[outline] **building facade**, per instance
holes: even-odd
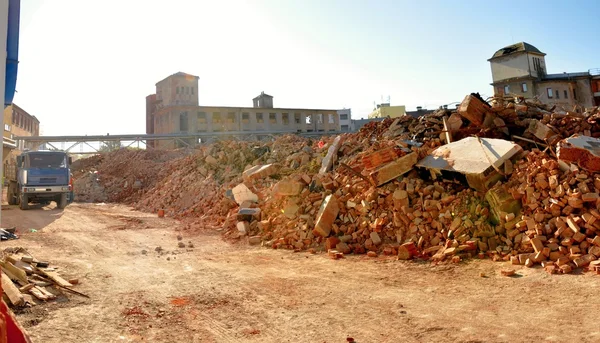
[[[22,140],[18,145],[14,140],[13,137],[18,136],[39,136],[40,124],[38,119],[21,108],[17,105],[13,103],[12,105],[6,107],[4,110],[3,155],[4,175],[13,170],[16,163],[16,156],[20,155],[24,148]]]
[[[387,118],[385,117],[395,118],[400,117],[406,115],[406,110],[405,106],[390,106],[390,103],[383,103],[377,105],[375,109],[368,116],[368,118]]]
[[[555,74],[548,74],[545,58],[546,54],[530,44],[522,42],[499,49],[489,60],[492,74],[492,84],[495,96],[522,96],[528,98],[537,97],[542,103],[559,106],[571,110],[575,105],[584,108],[600,105],[600,94],[597,89],[600,85],[600,72],[596,73],[591,69],[586,72],[582,72]]]
[[[341,109],[343,110],[338,110],[337,113],[339,116],[340,127],[340,131],[345,132],[349,132],[354,130],[352,126],[351,109]]]
[[[252,107],[204,106],[198,106],[198,77],[183,73],[177,73],[170,76],[156,84],[156,98],[154,102],[150,101],[152,94],[146,98],[146,110],[147,134],[154,134],[232,132],[255,131],[322,132],[341,131],[340,116],[337,110],[289,108],[274,108],[273,103],[273,96],[263,93],[254,98]],[[169,148],[172,143],[162,142],[160,147]]]

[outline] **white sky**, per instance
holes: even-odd
[[[498,49],[515,41],[526,40],[546,52],[551,71],[557,67],[579,72],[592,67],[595,44],[569,45],[574,34],[570,32],[556,41],[534,24],[542,18],[531,18],[533,11],[504,11],[502,15],[490,15],[491,10],[478,1],[463,4],[446,1],[374,0],[370,1],[318,0],[22,0],[19,69],[15,102],[41,121],[43,135],[121,134],[145,132],[145,97],[155,91],[155,83],[173,73],[181,71],[199,76],[199,100],[201,105],[252,106],[251,100],[262,91],[274,96],[274,107],[321,108],[332,109],[351,108],[354,120],[367,116],[374,104],[390,95],[392,105],[406,105],[409,111],[420,105],[429,108],[462,100],[466,94],[475,91],[491,96],[491,75],[487,59]],[[578,24],[572,30],[594,36],[588,25]],[[568,10],[562,8],[556,15]]]
[[[325,108],[342,108],[360,104],[364,115],[389,87],[356,66],[348,64],[327,48],[302,41],[302,36],[293,37],[284,27],[275,27],[260,6],[255,6],[252,1],[189,1],[115,0],[101,1],[79,0],[23,0],[22,5],[19,74],[15,102],[42,121],[42,135],[60,135],[140,133],[145,131],[145,96],[154,92],[156,82],[173,73],[181,71],[199,76],[200,105],[251,106],[251,99],[263,91],[273,95],[276,107]],[[360,117],[355,107],[353,117]],[[364,89],[374,90],[365,95]]]

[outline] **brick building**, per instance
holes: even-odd
[[[16,162],[16,157],[23,151],[24,147],[21,145],[17,145],[13,138],[16,136],[39,136],[40,124],[38,119],[21,108],[17,105],[13,103],[12,105],[6,107],[4,110],[3,154],[4,174],[6,175],[7,170],[10,171],[10,167],[14,166]]]
[[[494,92],[496,96],[509,95],[523,96],[527,98],[537,97],[542,103],[556,105],[571,110],[575,105],[584,108],[600,105],[600,70],[592,69],[585,72],[577,72],[552,74],[548,72],[547,65],[545,59],[546,54],[530,44],[523,42],[501,48],[489,60],[492,73]]]
[[[273,96],[261,92],[257,97],[252,99],[253,107],[200,106],[198,92],[198,77],[193,75],[180,72],[163,79],[156,84],[156,93],[148,96],[146,100],[146,134],[153,134],[194,133],[198,132],[257,131],[265,132],[278,131],[301,132],[318,132],[341,131],[340,116],[337,110],[290,108],[274,108]],[[161,147],[171,147],[168,142],[161,142]]]

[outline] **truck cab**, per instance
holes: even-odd
[[[9,181],[8,198],[9,205],[19,204],[21,209],[25,210],[29,208],[29,203],[48,203],[55,200],[58,208],[65,208],[72,198],[72,180],[70,170],[70,165],[71,159],[65,152],[59,151],[31,151],[22,153],[17,158],[15,177]]]

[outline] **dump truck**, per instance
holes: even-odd
[[[7,200],[10,205],[19,205],[21,210],[28,210],[30,203],[48,204],[52,201],[56,202],[58,208],[63,209],[73,200],[73,182],[70,170],[71,159],[66,152],[60,151],[26,151],[18,156],[13,173],[7,173],[8,185]]]

